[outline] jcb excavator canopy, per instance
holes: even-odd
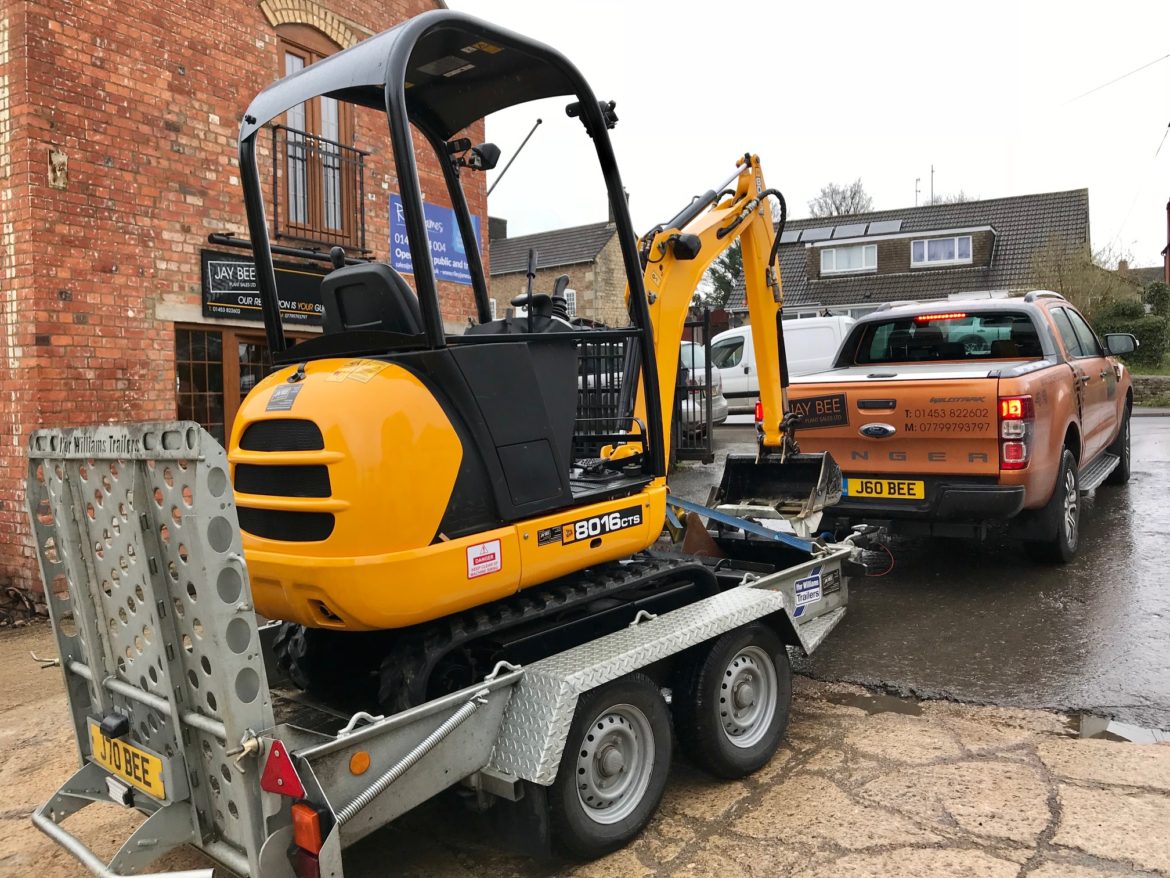
[[[446,336],[429,242],[412,128],[422,135],[437,155],[464,248],[479,325],[492,321],[489,290],[473,222],[448,141],[470,124],[500,110],[542,98],[569,95],[577,102],[570,113],[580,117],[596,152],[621,250],[629,295],[629,309],[648,406],[644,431],[653,448],[663,448],[657,366],[638,246],[608,130],[613,121],[612,106],[601,106],[583,76],[562,54],[550,47],[467,15],[435,9],[315,63],[269,86],[254,99],[242,119],[239,147],[241,180],[256,270],[256,281],[272,361],[279,363],[286,349],[259,167],[257,141],[261,131],[282,114],[321,95],[386,112],[423,331],[406,337],[413,348],[439,349],[482,339]],[[653,468],[657,475],[664,473],[663,455],[655,453]],[[525,335],[491,340],[525,343]]]
[[[315,63],[269,86],[252,101],[242,120],[239,145],[242,182],[257,271],[257,281],[270,349],[277,356],[285,349],[258,167],[256,143],[258,132],[282,114],[321,95],[386,112],[427,347],[444,348],[446,340],[431,261],[411,127],[422,133],[439,155],[466,253],[480,323],[491,320],[487,284],[469,211],[455,171],[447,159],[446,141],[470,124],[497,111],[526,102],[561,95],[576,97],[579,115],[596,149],[619,239],[633,304],[635,325],[645,329],[649,322],[637,245],[607,127],[610,122],[583,76],[563,55],[551,47],[474,18],[448,10],[433,10]],[[649,359],[649,342],[643,338],[643,362]]]
[[[563,55],[551,47],[456,12],[435,9],[318,62],[266,88],[250,103],[241,132],[242,139],[294,106],[321,95],[393,113],[402,94],[410,119],[444,140],[487,114],[521,103],[552,96],[587,93],[590,89],[580,74]]]

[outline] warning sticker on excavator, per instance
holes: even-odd
[[[499,572],[502,568],[501,541],[497,539],[468,547],[466,551],[467,565],[467,575],[469,579],[492,573]]]
[[[347,380],[355,380],[366,384],[376,375],[388,367],[389,363],[379,361],[359,359],[351,362],[337,369],[327,377],[326,381],[339,382]]]

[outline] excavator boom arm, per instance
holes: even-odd
[[[657,229],[641,242],[646,262],[644,276],[657,361],[664,436],[670,435],[677,381],[680,343],[695,291],[709,266],[737,240],[741,242],[748,303],[757,363],[761,364],[759,377],[761,400],[765,411],[763,446],[779,449],[783,441],[779,426],[786,407],[787,375],[780,326],[783,297],[778,269],[769,264],[775,239],[771,205],[772,190],[766,188],[758,157],[750,154],[740,159],[733,192],[708,193],[671,220],[686,223]],[[645,422],[645,397],[639,394],[635,408],[635,418]],[[705,210],[701,206],[703,201],[712,202]],[[775,370],[763,364],[776,364]]]

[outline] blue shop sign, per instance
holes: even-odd
[[[434,272],[437,279],[470,285],[471,281],[465,249],[454,212],[451,208],[424,202],[424,213]],[[401,197],[396,194],[389,194],[391,266],[400,272],[413,275],[412,259]],[[473,215],[472,220],[476,242],[480,241],[480,217]]]

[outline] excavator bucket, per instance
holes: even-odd
[[[818,526],[824,509],[838,502],[842,494],[842,472],[830,453],[800,453],[787,455],[782,461],[779,456],[758,458],[748,454],[728,454],[721,483],[714,497],[719,509],[744,518],[781,518],[790,522],[795,532],[803,537],[812,535]]]

